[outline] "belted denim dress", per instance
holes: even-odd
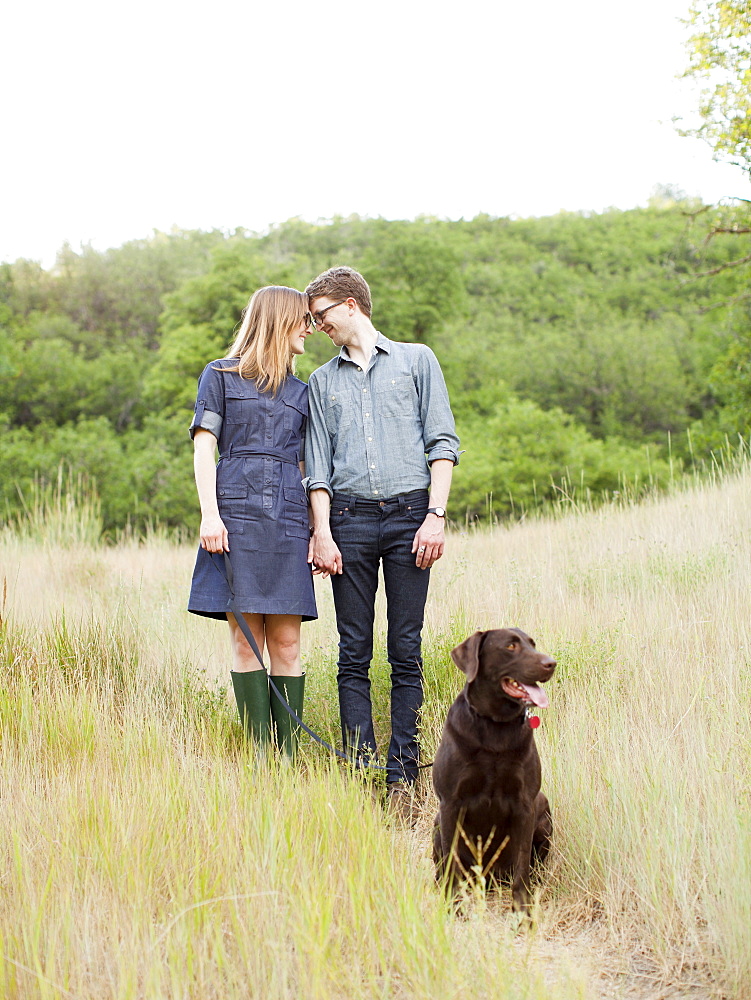
[[[224,359],[208,364],[199,379],[197,400],[190,435],[200,427],[213,433],[218,440],[217,493],[219,513],[228,531],[236,601],[242,612],[300,615],[304,621],[317,618],[311,568],[307,561],[309,534],[307,502],[298,464],[303,458],[308,408],[306,383],[289,375],[275,395],[258,390],[255,381],[225,369],[237,362]],[[199,547],[192,579],[188,610],[196,614],[219,619],[225,618],[230,596],[228,585],[207,551]]]

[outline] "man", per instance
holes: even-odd
[[[309,419],[305,458],[314,527],[308,556],[316,572],[331,576],[339,636],[338,686],[344,748],[358,762],[368,761],[375,753],[369,674],[373,645],[374,609],[380,563],[383,567],[388,619],[387,649],[391,670],[391,738],[387,762],[387,783],[391,802],[403,814],[410,815],[412,789],[418,773],[417,719],[422,702],[421,634],[431,566],[443,555],[445,512],[454,464],[458,462],[458,442],[445,384],[436,356],[425,345],[392,342],[378,332],[371,321],[371,293],[363,276],[349,267],[335,267],[323,273],[306,288],[315,322],[340,349],[339,354],[312,374],[309,383]]]

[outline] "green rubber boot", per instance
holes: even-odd
[[[268,676],[264,669],[246,672],[230,671],[240,718],[246,737],[253,740],[259,748],[266,747],[270,741],[271,729]]]
[[[270,690],[270,699],[271,715],[274,728],[276,744],[281,754],[293,761],[296,756],[300,728],[284,707],[279,701],[274,692]],[[273,675],[272,680],[289,705],[302,720],[303,714],[305,675],[297,676],[289,676]]]

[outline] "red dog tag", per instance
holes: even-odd
[[[528,718],[528,721],[530,728],[535,729],[539,727],[540,723],[540,717],[533,715]]]

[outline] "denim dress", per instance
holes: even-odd
[[[191,438],[199,427],[211,431],[218,439],[217,494],[219,513],[228,531],[236,601],[243,613],[300,615],[304,621],[317,618],[311,566],[307,562],[309,535],[307,501],[298,464],[303,458],[308,408],[307,385],[292,375],[287,377],[275,395],[258,390],[254,380],[241,377],[239,373],[223,370],[237,361],[224,359],[208,364],[199,380],[195,413],[190,430]],[[226,581],[207,551],[199,547],[192,579],[188,610],[207,617],[225,619],[230,595]]]

